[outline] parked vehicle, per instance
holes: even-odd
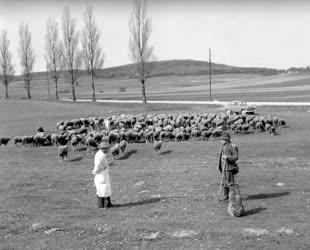
[[[236,100],[231,102],[223,108],[227,113],[228,114],[232,114],[234,113],[246,115],[249,114],[255,114],[255,106],[249,105],[248,105],[246,101],[242,100]]]

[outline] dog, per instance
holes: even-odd
[[[242,202],[242,198],[240,192],[240,190],[238,184],[234,183],[229,183],[229,201],[228,212],[231,216],[238,217],[242,216],[244,212],[244,208]]]

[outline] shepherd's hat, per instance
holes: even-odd
[[[223,132],[222,137],[221,135],[220,140],[230,140],[231,138],[230,134],[227,132]]]
[[[105,142],[101,142],[98,147],[100,149],[108,149],[110,147],[109,143]]]

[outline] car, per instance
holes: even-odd
[[[242,100],[237,100],[229,102],[224,108],[223,108],[225,112],[229,115],[234,113],[239,114],[246,115],[251,114],[255,114],[255,106],[249,105],[248,105],[246,101]]]

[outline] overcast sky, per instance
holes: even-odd
[[[155,48],[155,53],[158,60],[183,59],[208,60],[208,48],[212,49],[213,58],[215,62],[238,66],[252,66],[281,68],[310,65],[310,2],[300,0],[296,1],[271,0],[267,1],[236,0],[228,1],[223,0],[211,1],[206,0],[180,1],[149,0],[148,13],[152,21],[152,28],[151,43]],[[71,8],[73,16],[77,19],[80,29],[83,24],[83,12],[87,2],[92,3],[99,28],[102,32],[101,42],[106,56],[104,67],[116,66],[130,63],[128,52],[128,44],[129,34],[128,25],[131,9],[131,0],[72,1],[0,0],[0,30],[6,29],[11,43],[11,50],[14,56],[13,60],[19,74],[20,70],[17,48],[18,48],[18,26],[21,21],[28,23],[32,32],[33,46],[36,56],[35,72],[45,70],[44,53],[44,37],[47,18],[51,16],[60,22],[63,8],[67,3]]]

